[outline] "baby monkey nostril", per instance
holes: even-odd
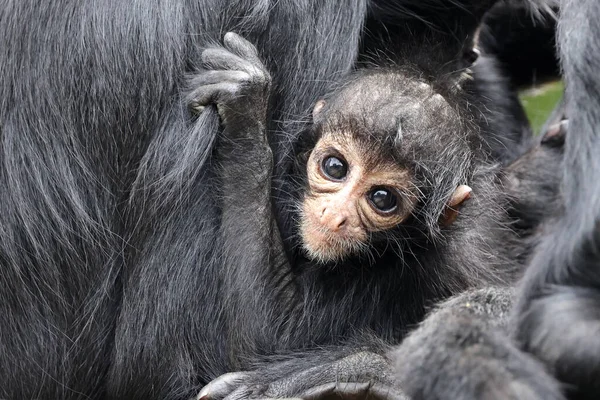
[[[347,222],[347,218],[345,216],[341,216],[337,218],[334,225],[335,229],[338,230],[342,228],[346,223]]]

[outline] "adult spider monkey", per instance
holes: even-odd
[[[435,24],[459,38],[432,55],[441,58],[460,52],[465,34],[489,6],[488,2],[399,1],[394,3],[362,0],[337,2],[302,0],[225,2],[220,0],[192,1],[75,2],[63,0],[36,3],[13,0],[4,2],[0,16],[0,31],[5,42],[0,48],[0,122],[2,202],[1,225],[0,332],[0,396],[8,398],[187,398],[206,382],[224,372],[250,365],[246,357],[253,353],[274,354],[279,344],[267,339],[248,344],[249,334],[264,328],[249,307],[270,295],[252,285],[259,276],[249,267],[241,285],[228,275],[219,253],[234,237],[223,237],[218,170],[209,162],[219,118],[209,109],[194,121],[189,113],[184,79],[201,63],[199,50],[231,29],[256,42],[270,72],[273,86],[268,123],[275,160],[275,198],[286,192],[292,145],[304,126],[302,118],[318,97],[328,92],[341,77],[391,43],[405,40],[405,25],[418,39]],[[521,129],[508,128],[506,135],[483,135],[493,157],[504,160],[503,149],[516,149],[510,143],[521,138]],[[262,244],[259,233],[236,232],[236,237]],[[265,278],[284,287],[286,274],[272,273]],[[249,252],[246,266],[255,267],[262,254]],[[437,31],[430,39],[448,43],[448,36]],[[286,216],[285,203],[276,207],[279,215]],[[289,224],[279,220],[283,232]],[[512,125],[511,118],[498,121]],[[493,112],[494,102],[485,105]],[[243,294],[256,289],[249,298]]]

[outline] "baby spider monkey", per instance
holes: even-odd
[[[456,219],[459,207],[470,197],[472,189],[466,183],[471,181],[472,177],[474,135],[462,126],[456,111],[441,94],[435,92],[432,86],[422,81],[412,79],[397,69],[360,70],[325,99],[317,102],[313,111],[313,124],[309,132],[311,148],[305,167],[306,188],[300,213],[300,233],[304,247],[310,258],[326,262],[344,259],[381,242],[393,235],[399,226],[417,229],[430,239],[435,238]]]

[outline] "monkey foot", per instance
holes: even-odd
[[[303,360],[304,370],[295,363],[285,363],[271,365],[265,369],[254,372],[238,372],[225,374],[211,382],[200,391],[195,400],[288,399],[318,400],[338,398],[348,399],[408,400],[407,396],[387,379],[389,364],[385,358],[375,353],[363,351],[331,361],[325,361],[321,359]]]
[[[249,375],[242,373],[231,373],[221,376],[204,387],[194,400],[233,400],[250,399],[259,400],[263,399],[310,400],[341,398],[351,400],[355,399],[390,400],[408,400],[407,396],[397,389],[381,383],[367,382],[332,382],[308,388],[299,393],[289,396],[284,393],[273,393],[261,390],[257,387],[253,388],[240,383]]]

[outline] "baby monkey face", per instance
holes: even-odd
[[[395,227],[409,217],[416,203],[416,198],[412,192],[411,175],[409,171],[390,161],[384,160],[370,149],[354,139],[352,135],[340,131],[330,134],[326,134],[318,141],[309,158],[307,166],[308,189],[303,201],[301,211],[301,233],[304,247],[311,258],[325,262],[339,260],[368,248],[369,233],[386,230]]]

